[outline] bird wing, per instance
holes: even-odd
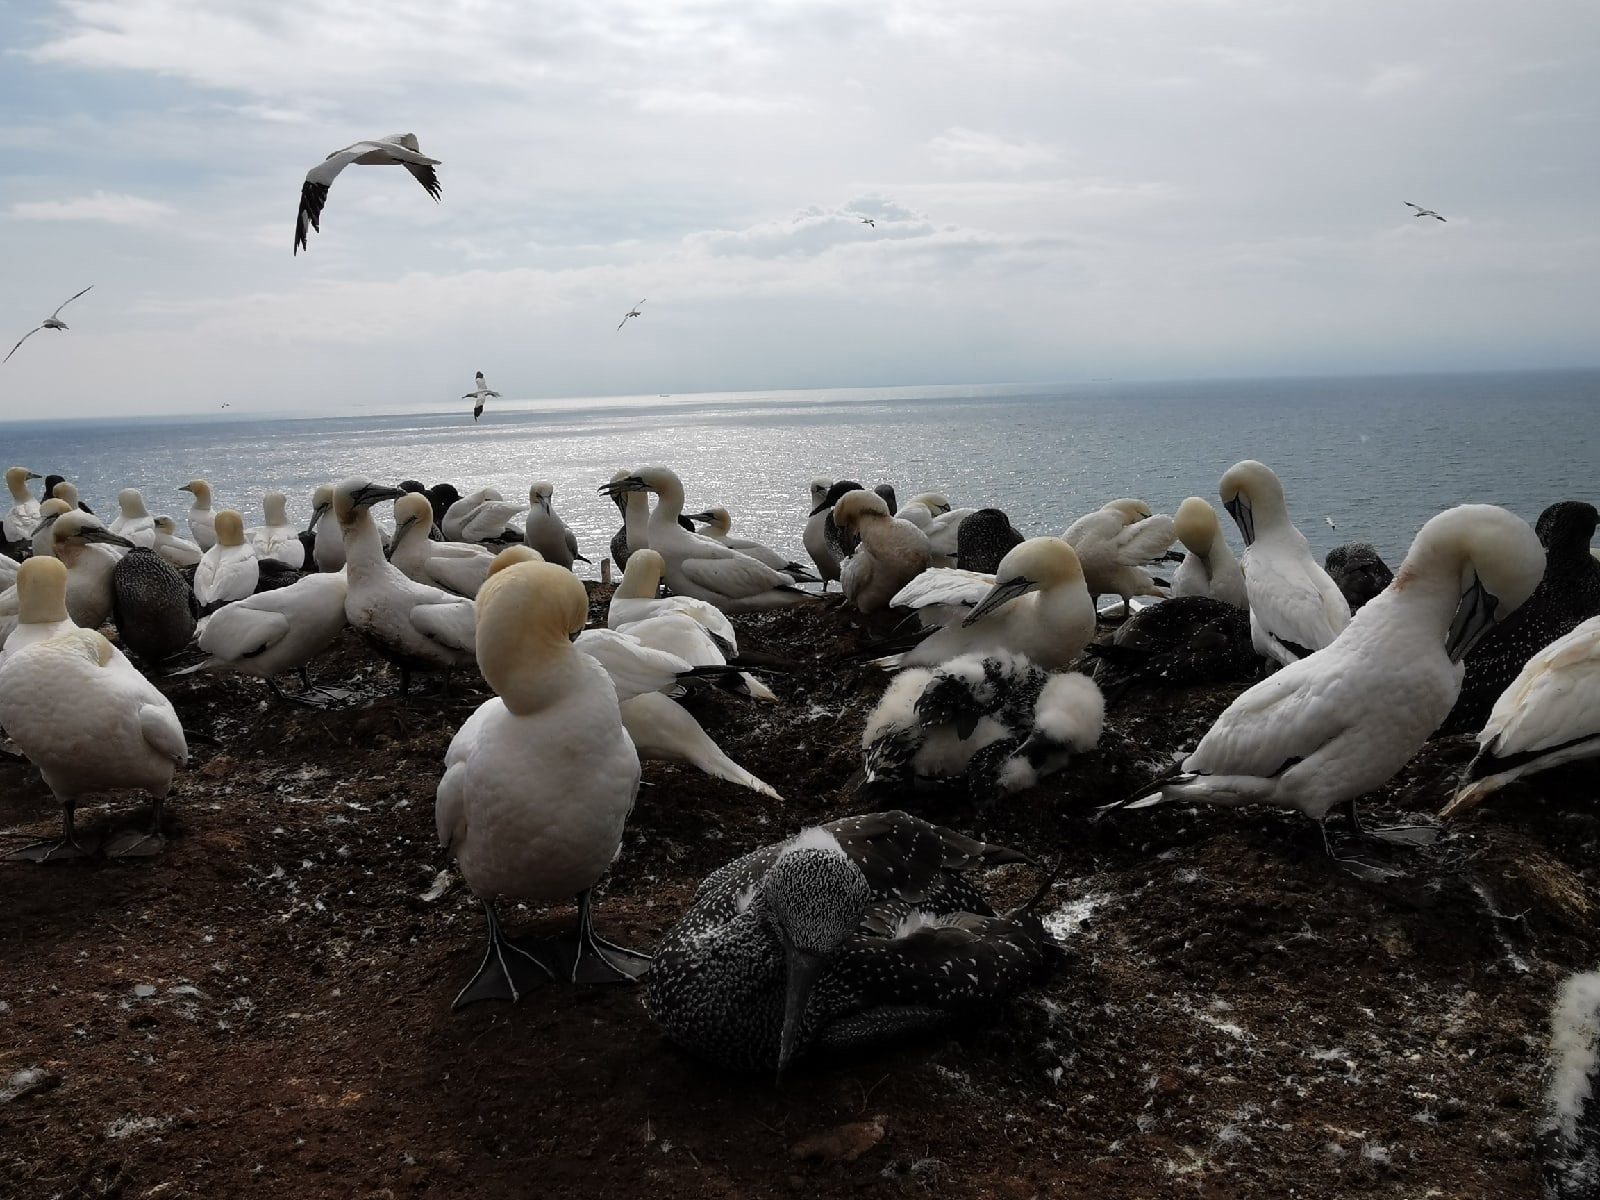
[[[462,522],[460,536],[464,541],[479,541],[496,537],[504,531],[511,518],[528,510],[529,505],[505,501],[486,500],[471,512]]]
[[[607,629],[594,629],[581,632],[573,645],[594,659],[606,670],[615,687],[620,701],[649,692],[663,691],[677,686],[679,674],[691,671],[693,666],[680,656],[646,646],[634,636]]]
[[[707,539],[700,539],[726,553],[719,555],[705,553],[701,556],[687,557],[679,563],[679,569],[691,584],[721,596],[737,599],[756,595],[775,588],[795,586],[790,576],[737,551],[729,549]]]
[[[1150,517],[1126,526],[1115,539],[1121,561],[1131,564],[1149,562],[1157,559],[1169,549],[1176,537],[1173,518],[1166,514],[1155,514]]]
[[[980,842],[895,809],[836,820],[823,826],[861,870],[878,896],[895,895],[914,902],[942,885],[944,871],[959,871],[979,866],[1029,861],[1026,856],[1007,848]]]
[[[1588,620],[1535,655],[1497,701],[1478,739],[1488,753],[1500,758],[1545,749],[1600,732],[1600,616]]]
[[[1211,727],[1193,753],[1183,762],[1183,770],[1202,774],[1274,777],[1295,760],[1308,758],[1357,723],[1361,713],[1370,708],[1369,698],[1342,695],[1341,673],[1328,671],[1310,656],[1290,664],[1236,698]]]
[[[51,319],[56,319],[63,308],[93,288],[92,284],[61,303],[51,315]]]
[[[401,164],[424,188],[431,197],[438,203],[441,199],[441,188],[431,160],[424,162],[414,162],[402,160]]]
[[[475,653],[475,605],[471,600],[440,592],[439,599],[423,601],[411,608],[409,616],[413,627],[424,636],[451,649],[464,653]]]
[[[294,249],[307,248],[308,228],[320,232],[320,218],[332,182],[343,169],[362,155],[377,148],[378,142],[361,142],[331,154],[308,172],[303,183],[300,204],[297,212]]]
[[[282,640],[290,631],[290,620],[281,612],[251,607],[241,601],[229,604],[212,614],[199,638],[199,648],[211,656],[227,662],[234,662],[259,655]]]
[[[1251,549],[1247,555],[1246,576],[1253,618],[1271,637],[1313,650],[1327,646],[1349,621],[1348,603],[1325,571],[1308,558],[1304,563],[1304,572],[1289,577]]]
[[[425,560],[425,569],[429,578],[435,586],[465,597],[475,597],[487,576],[489,564],[494,560],[490,554],[474,556],[428,556]]]
[[[7,361],[24,342],[35,333],[39,332],[43,328],[42,324],[29,331],[16,343],[1,362]]]
[[[140,728],[145,741],[157,752],[179,764],[186,762],[188,755],[187,745],[182,727],[170,703],[163,698],[161,704],[142,704],[139,709]]]
[[[890,601],[891,607],[922,608],[941,605],[977,606],[993,587],[996,578],[992,575],[954,568],[929,568],[908,582]]]

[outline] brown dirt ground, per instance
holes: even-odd
[[[170,846],[158,860],[0,866],[0,1098],[0,1194],[21,1197],[498,1197],[648,1194],[657,1198],[858,1192],[875,1196],[1524,1197],[1537,1193],[1533,1149],[1547,1008],[1561,976],[1597,963],[1595,772],[1574,767],[1509,791],[1428,849],[1400,854],[1401,880],[1368,884],[1332,866],[1308,821],[1260,811],[1142,810],[1090,825],[1093,808],[1127,794],[1170,752],[1191,744],[1237,688],[1134,695],[1111,713],[1102,748],[1036,789],[976,815],[949,802],[919,811],[967,831],[1066,862],[1046,906],[1068,918],[1069,965],[991,1025],[849,1061],[812,1064],[783,1081],[727,1075],[688,1058],[658,1037],[634,988],[545,987],[519,1004],[448,1010],[482,953],[482,917],[458,879],[436,902],[422,899],[440,868],[431,804],[447,742],[484,691],[480,680],[446,700],[384,697],[393,677],[348,633],[321,669],[321,679],[381,697],[330,712],[276,703],[255,679],[195,675],[161,681],[197,742],[170,806]],[[602,932],[645,949],[678,917],[699,878],[729,858],[815,821],[860,810],[845,784],[859,762],[858,733],[885,676],[836,655],[860,644],[861,628],[837,607],[741,620],[743,643],[798,664],[774,679],[777,709],[715,697],[696,710],[732,755],[787,796],[781,804],[677,766],[651,762],[621,851],[596,906]],[[1438,809],[1469,744],[1436,741],[1367,809],[1380,821]],[[46,789],[27,763],[0,760],[0,839],[49,833],[57,819]],[[797,1157],[807,1138],[850,1126],[861,1156]],[[1038,885],[1036,873],[1012,867],[990,878],[998,902],[1016,902]],[[143,812],[135,798],[84,811],[84,824]],[[509,925],[572,919],[502,906]]]

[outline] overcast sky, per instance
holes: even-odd
[[[71,413],[353,408],[455,402],[478,368],[509,398],[835,386],[1580,366],[1600,363],[1600,7],[1591,0],[1285,0],[871,0],[338,2],[325,0],[0,0],[0,333],[6,347],[86,283],[95,289],[62,313],[71,331],[38,333],[0,371],[0,420]],[[307,253],[290,255],[295,211],[305,170],[348,142],[407,130],[439,160],[440,205],[398,168],[351,167],[337,179]],[[1407,199],[1438,209],[1448,222],[1413,219]],[[643,315],[619,332],[616,321],[643,296]]]

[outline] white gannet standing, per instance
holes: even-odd
[[[38,770],[63,807],[63,836],[59,842],[23,848],[12,856],[39,862],[81,855],[87,851],[75,841],[72,817],[82,796],[112,790],[145,789],[154,795],[151,833],[119,835],[106,849],[109,856],[156,854],[159,850],[162,807],[176,768],[188,760],[185,736],[171,703],[98,632],[77,628],[17,651],[0,664],[0,723]]]
[[[470,598],[477,595],[495,557],[488,548],[476,543],[432,541],[429,536],[433,520],[433,510],[426,495],[406,492],[394,501],[395,529],[389,554],[390,562],[410,580]]]
[[[68,569],[58,558],[44,556],[31,558],[19,568],[15,585],[17,604],[17,622],[0,649],[0,664],[14,652],[80,627],[71,620],[67,607]]]
[[[512,518],[528,509],[528,505],[505,501],[500,492],[492,487],[475,491],[451,504],[440,523],[441,531],[447,540],[476,543],[504,538],[508,523]]]
[[[840,562],[826,541],[825,526],[831,507],[825,499],[834,480],[818,476],[810,482],[810,495],[811,503],[803,534],[803,545],[816,566],[816,573],[823,579],[823,591],[827,591],[827,582],[839,580]]]
[[[334,489],[332,484],[320,484],[313,491],[313,513],[307,529],[313,534],[313,557],[317,571],[332,572],[341,570],[345,564],[345,557],[343,537],[336,519],[331,516]],[[432,518],[430,505],[429,524],[431,528]]]
[[[306,561],[304,544],[300,540],[298,527],[289,521],[287,513],[287,495],[279,489],[266,492],[263,498],[264,523],[248,530],[246,536],[258,558],[278,561],[297,570],[305,569]]]
[[[1356,798],[1381,786],[1409,760],[1455,704],[1464,670],[1460,660],[1496,621],[1504,619],[1530,596],[1543,574],[1544,551],[1530,526],[1501,507],[1475,504],[1455,507],[1430,519],[1420,530],[1391,586],[1361,609],[1328,647],[1288,665],[1234,699],[1182,765],[1183,772],[1133,804],[1134,808],[1165,801],[1233,805],[1261,803],[1299,811],[1321,823],[1334,806],[1343,804],[1354,821]]]
[[[444,671],[446,684],[451,670],[471,665],[475,658],[473,601],[411,580],[385,558],[379,531],[369,511],[371,504],[404,496],[400,489],[374,484],[359,476],[345,479],[335,487],[334,512],[342,530],[346,548],[348,587],[345,610],[350,625],[401,671],[401,693],[409,692],[411,670]]]
[[[286,587],[258,593],[225,605],[210,616],[199,633],[198,646],[209,657],[194,670],[228,670],[262,677],[281,700],[287,698],[273,676],[290,671],[299,672],[303,688],[310,690],[308,663],[335,641],[347,624],[345,612],[348,584],[344,571],[311,574]]]
[[[29,539],[40,518],[40,503],[27,488],[27,480],[42,478],[26,468],[14,466],[6,471],[6,483],[14,504],[0,523],[6,543],[19,543]]]
[[[846,493],[833,506],[834,521],[844,530],[861,538],[859,547],[841,565],[841,584],[844,594],[861,613],[870,613],[885,608],[896,593],[929,566],[931,555],[926,536],[913,523],[890,515],[886,502],[874,492],[859,490]]]
[[[474,711],[452,740],[436,795],[436,824],[441,845],[455,857],[465,882],[485,907],[490,944],[478,972],[456,997],[453,1008],[484,999],[517,1000],[535,981],[559,978],[579,982],[627,982],[643,973],[649,959],[596,938],[590,920],[589,892],[614,859],[639,786],[640,762],[622,722],[615,688],[598,662],[574,649],[570,638],[584,628],[589,610],[586,589],[568,570],[542,562],[510,560],[495,570],[479,594],[476,639],[483,676],[497,694]],[[494,905],[501,896],[548,904],[577,897],[579,920],[577,940],[511,941],[501,932]]]
[[[154,521],[143,500],[141,492],[135,488],[124,488],[118,494],[119,515],[106,526],[110,532],[120,535],[135,545],[152,548],[154,540]]]
[[[41,502],[40,509],[40,519],[30,538],[30,553],[34,556],[52,556],[54,552],[52,534],[52,528],[55,520],[61,515],[74,510],[65,500],[56,497],[52,497]]]
[[[211,549],[216,543],[212,505],[212,488],[206,479],[194,479],[177,490],[190,492],[194,499],[187,515],[188,524],[195,543],[204,551]]]
[[[529,509],[524,529],[524,542],[531,548],[539,552],[545,561],[571,569],[574,561],[590,562],[579,551],[576,537],[562,518],[554,513],[552,506],[553,484],[540,479],[531,485],[529,493]]]
[[[1061,536],[1077,552],[1091,597],[1097,603],[1102,594],[1118,594],[1127,612],[1129,600],[1136,596],[1163,596],[1167,593],[1140,565],[1162,557],[1175,538],[1173,517],[1163,514],[1153,514],[1146,502],[1132,497],[1114,500],[1073,522]]]
[[[95,285],[91,285],[70,297],[55,309],[52,314],[33,329],[24,334],[0,362],[7,361],[25,341],[35,333],[45,329],[66,331],[69,327],[59,319],[59,313],[68,304],[85,294]]]
[[[1249,604],[1243,571],[1222,533],[1220,524],[1213,506],[1201,497],[1190,496],[1181,503],[1174,517],[1174,531],[1178,540],[1185,546],[1187,553],[1173,576],[1171,590],[1173,596],[1205,596],[1248,610]]]
[[[793,578],[725,545],[683,529],[678,523],[684,500],[682,484],[675,472],[663,467],[646,467],[600,488],[606,494],[634,491],[652,491],[658,496],[647,526],[648,545],[662,556],[666,583],[673,593],[706,600],[727,612],[759,611],[803,602],[808,596],[794,584]]]
[[[418,140],[411,132],[356,143],[328,155],[324,161],[311,169],[306,175],[296,218],[294,253],[307,246],[308,228],[320,232],[320,218],[332,182],[347,165],[402,165],[424,188],[437,203],[440,199],[441,189],[434,168],[441,161],[421,155]]]
[[[1219,496],[1237,523],[1247,548],[1242,562],[1246,580],[1253,643],[1260,654],[1281,664],[1289,664],[1330,644],[1351,619],[1349,605],[1325,569],[1312,556],[1308,542],[1290,520],[1280,480],[1270,468],[1255,460],[1244,460],[1229,468],[1219,482]]]
[[[942,626],[892,663],[880,661],[879,665],[934,667],[963,654],[1004,652],[1022,655],[1045,671],[1065,669],[1094,637],[1096,620],[1077,555],[1063,539],[1052,537],[1028,538],[1005,554],[993,578],[949,568],[933,568],[914,578],[890,602],[893,607],[936,608],[948,618]]]
[[[1600,756],[1600,617],[1593,617],[1533,655],[1496,702],[1483,729],[1477,734],[1478,752],[1464,773],[1465,782],[1440,815],[1447,817],[1472,807],[1509,782],[1572,761]]]
[[[662,692],[647,692],[621,702],[620,713],[640,760],[680,761],[689,763],[705,774],[731,782],[775,799],[783,799],[777,791],[733,760],[716,744],[687,710]]]
[[[690,521],[705,524],[703,534],[723,544],[755,558],[763,563],[787,574],[798,581],[811,582],[824,582],[802,565],[758,542],[730,535],[732,517],[724,506],[714,506],[704,512],[690,515]]]
[[[66,603],[69,616],[76,625],[86,629],[96,629],[110,617],[113,603],[112,574],[123,552],[133,547],[127,540],[106,530],[92,514],[71,510],[58,516],[46,527],[51,545],[49,556],[59,559],[67,568]],[[20,594],[14,586],[0,595],[0,642],[10,635],[20,615]]]
[[[668,612],[680,612],[694,619],[708,630],[728,656],[737,655],[737,637],[733,626],[725,613],[710,602],[685,596],[659,594],[664,571],[664,562],[659,553],[648,549],[639,549],[629,556],[622,580],[614,592],[608,606],[607,626],[613,630]],[[631,493],[639,498],[643,503],[643,493]]]
[[[465,394],[461,398],[470,398],[475,400],[473,411],[473,420],[477,421],[484,409],[486,398],[500,398],[502,394],[488,388],[483,372],[481,370],[475,373],[475,390]]]
[[[203,555],[194,575],[193,588],[197,599],[203,607],[238,600],[253,594],[259,581],[259,561],[254,549],[246,540],[241,514],[229,508],[214,513],[215,542]]]
[[[153,518],[153,536],[151,548],[162,558],[173,566],[181,568],[198,566],[204,552],[197,544],[178,536],[176,522],[171,516],[158,515]]]

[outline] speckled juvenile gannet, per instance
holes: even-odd
[[[1370,542],[1349,542],[1330,548],[1324,560],[1324,568],[1339,589],[1353,614],[1385,589],[1393,581],[1393,573]]]
[[[1128,603],[1134,596],[1163,596],[1168,593],[1140,565],[1162,557],[1175,538],[1173,517],[1152,513],[1146,502],[1132,497],[1110,501],[1099,510],[1076,519],[1061,536],[1077,552],[1091,598],[1097,603],[1102,594],[1117,594],[1123,601],[1124,610],[1129,612]]]
[[[342,530],[346,548],[348,587],[345,609],[349,624],[385,657],[400,667],[402,692],[408,692],[411,670],[430,670],[448,673],[455,668],[470,666],[475,658],[473,601],[409,579],[385,559],[379,532],[369,510],[372,504],[404,495],[399,489],[373,483],[357,475],[344,480],[335,487],[334,512]]]
[[[662,556],[666,583],[674,593],[709,601],[726,612],[760,611],[804,602],[808,597],[789,576],[713,540],[682,529],[678,523],[683,507],[683,487],[676,473],[664,467],[646,467],[600,488],[605,494],[633,491],[652,491],[658,496],[648,522],[648,545]]]
[[[571,569],[574,561],[590,562],[579,551],[575,535],[562,518],[554,513],[552,505],[553,485],[541,479],[530,486],[528,514],[524,529],[524,539],[526,544],[540,553],[545,561]]]
[[[204,552],[216,544],[212,506],[212,488],[206,479],[194,479],[177,490],[190,492],[194,498],[187,515],[188,524],[195,542]]]
[[[310,689],[308,664],[334,641],[346,626],[347,577],[343,571],[312,574],[289,586],[253,595],[224,606],[210,616],[200,634],[197,645],[209,656],[196,670],[232,670],[265,679],[279,699],[287,698],[273,676],[290,671],[299,672],[303,688]]]
[[[80,797],[111,790],[145,789],[154,795],[151,833],[119,835],[106,849],[113,856],[154,854],[159,851],[161,811],[176,768],[188,759],[184,734],[171,703],[98,632],[78,628],[10,654],[0,666],[0,724],[38,769],[63,808],[63,836],[61,842],[25,848],[14,856],[41,862],[84,854],[74,837],[72,816]]]
[[[153,518],[153,537],[152,548],[163,560],[176,567],[197,567],[204,553],[197,544],[178,536],[176,522],[171,516],[158,515]]]
[[[185,576],[147,547],[135,546],[116,565],[111,573],[112,614],[122,645],[145,663],[156,666],[187,647],[195,631],[199,605]]]
[[[476,490],[450,505],[439,525],[446,540],[476,543],[505,539],[508,521],[528,509],[528,505],[504,500],[500,492],[492,487]]]
[[[1244,575],[1235,556],[1223,536],[1219,520],[1212,505],[1201,497],[1191,495],[1181,503],[1173,519],[1174,533],[1188,552],[1172,577],[1171,596],[1203,596],[1219,600],[1241,609],[1247,609],[1249,605]]]
[[[4,540],[8,543],[24,542],[30,538],[39,520],[40,514],[40,503],[27,488],[27,481],[41,477],[24,467],[11,467],[6,472],[6,481],[13,503],[0,525],[3,529]]]
[[[16,581],[17,622],[0,649],[0,664],[17,651],[79,628],[70,618],[67,607],[68,570],[64,563],[51,556],[36,556],[21,564]]]
[[[298,527],[289,521],[287,513],[287,495],[279,489],[266,492],[263,498],[264,524],[248,529],[246,537],[258,558],[275,560],[300,571],[306,566],[305,546],[300,539]]]
[[[668,612],[680,612],[699,622],[714,637],[727,656],[737,655],[737,632],[722,610],[706,601],[678,595],[663,596],[659,594],[665,564],[658,552],[642,548],[630,555],[622,580],[612,595],[607,612],[607,627],[615,629]],[[643,493],[632,493],[643,500]]]
[[[1067,668],[1095,635],[1095,614],[1076,553],[1064,540],[1053,537],[1028,539],[1007,553],[991,583],[983,576],[946,568],[934,568],[914,578],[892,598],[891,606],[919,608],[949,604],[952,618],[897,660],[899,666],[935,666],[966,653],[1004,651],[1023,655],[1044,671]]]
[[[234,510],[222,509],[214,516],[215,542],[203,555],[194,575],[193,589],[202,606],[210,606],[244,598],[254,592],[260,577],[259,561],[253,547],[245,540],[242,516]]]
[[[1027,539],[1013,527],[1007,514],[1002,510],[993,507],[978,509],[963,518],[958,528],[957,537],[956,567],[963,570],[993,574],[1000,562],[1009,551]]]
[[[848,600],[862,613],[872,613],[887,607],[895,594],[930,565],[931,554],[926,536],[911,522],[890,515],[885,501],[873,492],[858,490],[844,494],[833,506],[833,517],[843,530],[859,537],[862,544],[841,564],[841,586]]]
[[[311,169],[306,175],[296,219],[294,253],[307,246],[308,228],[320,232],[320,219],[332,182],[347,165],[396,165],[404,167],[438,203],[441,190],[434,168],[441,161],[421,155],[418,140],[411,132],[356,143],[329,154],[324,161]]]
[[[810,506],[803,534],[803,545],[816,566],[816,573],[823,579],[823,590],[827,591],[827,582],[839,580],[840,561],[828,544],[824,531],[829,512],[825,503],[828,492],[834,481],[828,478],[818,477],[810,482]]]
[[[498,695],[479,707],[452,739],[436,796],[436,823],[441,845],[455,857],[466,884],[484,905],[490,944],[478,973],[457,996],[454,1007],[489,998],[516,1000],[539,978],[562,978],[577,982],[626,982],[644,973],[649,959],[596,938],[590,922],[589,893],[615,856],[641,780],[638,757],[621,721],[615,689],[600,664],[574,649],[570,638],[585,626],[588,610],[587,590],[569,571],[546,562],[513,562],[496,570],[481,590],[477,608],[477,643],[483,676]],[[513,942],[502,934],[493,904],[501,896],[551,904],[577,896],[579,920],[577,941]]]
[[[1244,460],[1229,468],[1219,483],[1219,496],[1239,527],[1247,548],[1243,558],[1254,645],[1260,654],[1285,666],[1329,645],[1350,620],[1350,608],[1338,588],[1312,555],[1307,541],[1290,520],[1281,483],[1271,469],[1256,460]]]
[[[1257,680],[1262,662],[1252,643],[1247,611],[1210,596],[1176,596],[1140,609],[1121,624],[1110,642],[1092,643],[1084,649],[1096,660],[1094,675],[1109,703],[1115,701],[1135,683],[1152,688]]]
[[[335,572],[343,569],[345,562],[343,537],[336,519],[332,517],[333,493],[333,484],[320,484],[313,491],[313,510],[307,531],[313,535],[313,559],[317,570],[324,572]],[[433,522],[430,505],[429,526]]]
[[[395,500],[395,531],[391,543],[390,562],[410,580],[467,597],[475,597],[487,576],[495,555],[482,544],[459,542],[439,542],[431,540],[432,509],[425,494],[407,493]]]
[[[1466,781],[1440,815],[1447,817],[1473,807],[1511,781],[1572,761],[1600,756],[1600,620],[1599,616],[1587,620],[1534,655],[1497,701],[1478,737],[1479,750],[1463,775]]]
[[[1182,765],[1182,773],[1132,806],[1171,801],[1234,805],[1261,803],[1299,811],[1321,823],[1334,806],[1343,804],[1354,821],[1356,798],[1381,786],[1406,763],[1450,709],[1462,681],[1461,658],[1488,629],[1523,603],[1537,584],[1544,556],[1528,524],[1498,506],[1462,505],[1431,518],[1418,533],[1392,586],[1362,609],[1326,649],[1290,664],[1242,694],[1227,708]]]
[[[821,578],[812,574],[807,568],[759,542],[731,535],[732,518],[725,506],[714,506],[703,512],[689,515],[690,521],[705,524],[704,535],[752,557],[800,582],[824,582]]]
[[[783,799],[777,791],[733,760],[716,744],[687,710],[662,692],[647,692],[621,702],[620,709],[622,719],[640,759],[687,762],[709,776],[726,780],[775,799]]]

